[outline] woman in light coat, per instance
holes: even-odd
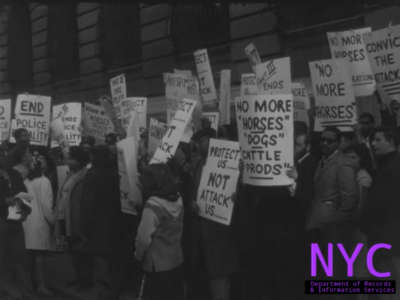
[[[53,210],[53,194],[51,182],[46,176],[48,167],[50,160],[42,154],[37,159],[34,169],[25,181],[26,186],[29,194],[33,195],[32,207],[32,211],[23,224],[24,228],[26,249],[30,252],[32,260],[32,271],[35,285],[38,292],[43,295],[52,295],[46,286],[44,276],[44,265],[46,256],[46,252],[54,249],[54,244],[52,234],[52,227],[55,221],[55,216]]]

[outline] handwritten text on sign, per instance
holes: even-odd
[[[15,109],[16,118],[15,125],[15,129],[20,128],[26,128],[30,135],[32,145],[36,145],[47,146],[49,137],[49,132],[50,128],[49,124],[50,120],[51,98],[50,97],[24,94],[20,94],[17,98],[17,101]]]
[[[126,84],[125,75],[121,74],[110,79],[110,85],[112,100],[114,107],[115,107],[117,116],[120,117],[120,102],[127,97]]]
[[[210,139],[207,161],[203,171],[198,193],[197,202],[200,208],[199,215],[203,217],[226,225],[230,224],[234,204],[232,200],[232,196],[236,191],[237,183],[239,175],[239,166],[240,152],[239,143],[235,142],[215,139]]]
[[[320,123],[320,126],[351,126],[356,124],[356,106],[352,83],[349,75],[348,62],[343,59],[332,59],[330,60],[315,61],[309,63],[314,95],[316,102],[316,124]]]
[[[142,132],[146,129],[147,105],[147,97],[129,97],[124,99],[120,102],[121,112],[121,118],[122,124],[126,130],[127,126],[128,127],[132,114],[131,114],[134,109],[137,112],[138,122],[140,132]]]
[[[160,122],[156,119],[152,118],[150,118],[149,130],[148,135],[149,133],[148,142],[148,153],[152,156],[161,143],[163,136],[164,136],[167,129],[167,124]]]
[[[332,58],[345,58],[349,63],[351,73],[351,77],[354,90],[355,96],[367,96],[372,94],[375,89],[375,81],[367,55],[364,41],[362,35],[371,31],[371,28],[362,28],[359,29],[341,32],[328,32],[327,35],[330,47]]]
[[[105,135],[109,133],[114,132],[114,127],[112,122],[108,116],[107,116],[103,107],[89,103],[85,103],[84,110],[84,134],[88,136],[93,136],[97,143],[104,143],[105,139]]]
[[[292,85],[292,91],[294,103],[294,121],[298,121],[303,122],[308,125],[309,125],[309,120],[308,111],[310,107],[310,101],[309,96],[307,90],[303,84],[298,82],[294,82]]]
[[[258,90],[259,94],[291,94],[291,78],[290,57],[286,57],[284,58],[276,59],[272,60],[256,65],[255,70],[256,70],[256,74]]]
[[[261,95],[241,97],[236,98],[236,105],[239,137],[242,153],[242,158],[244,162],[244,183],[260,186],[268,186],[287,185],[291,184],[291,179],[287,177],[286,170],[293,166],[293,96],[289,94],[287,95]]]
[[[2,99],[4,100],[0,100],[0,141],[8,140],[11,126],[11,99]]]
[[[81,103],[66,103],[62,104],[53,106],[53,120],[56,119],[61,118],[63,124],[64,130],[64,138],[70,146],[79,146],[81,139],[81,130],[82,110]],[[57,142],[53,140],[51,145],[54,147],[58,146]]]
[[[390,27],[368,33],[363,35],[369,60],[377,83],[381,85],[384,91],[392,98],[400,102],[400,25]]]
[[[251,73],[248,74],[242,74],[241,77],[240,96],[252,95],[256,95],[258,94],[257,83],[256,75]]]
[[[200,93],[205,104],[212,104],[216,102],[217,96],[213,76],[209,59],[207,49],[201,49],[194,52],[194,57],[198,75],[200,88]]]
[[[157,149],[150,163],[164,163],[168,161],[168,159],[172,158],[175,153],[182,136],[194,110],[196,105],[196,101],[188,99],[183,99],[179,104],[178,108],[174,117],[168,126],[167,130],[162,140],[161,145]]]
[[[239,175],[239,171],[230,169],[219,169],[214,166],[207,164],[203,169],[202,175],[197,197],[197,202],[199,206],[199,215],[206,218],[226,225],[230,225],[234,202],[232,201],[232,197],[236,190]]]

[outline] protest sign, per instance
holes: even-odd
[[[353,87],[355,96],[367,96],[372,94],[375,90],[375,81],[367,55],[364,41],[362,37],[365,33],[371,32],[371,28],[364,28],[340,32],[329,32],[327,33],[331,54],[333,59],[343,58],[349,62]]]
[[[0,100],[0,141],[4,141],[9,139],[10,134],[11,122],[11,99],[4,99]]]
[[[163,137],[167,129],[167,124],[161,122],[156,119],[152,118],[150,118],[148,137],[148,152],[150,156],[152,156],[160,145]]]
[[[215,139],[210,139],[207,161],[202,173],[197,197],[197,201],[199,208],[199,215],[203,217],[226,225],[230,225],[234,204],[232,200],[232,196],[236,191],[237,183],[239,176],[239,166],[240,152],[239,143],[235,142]]]
[[[129,137],[123,140],[117,142],[118,168],[120,179],[120,191],[121,211],[126,214],[137,215],[137,209],[142,203],[142,195],[139,189],[138,184],[137,157],[137,143],[133,137]]]
[[[293,82],[292,85],[293,102],[294,108],[294,121],[298,121],[303,122],[308,126],[309,126],[309,120],[308,111],[310,108],[310,101],[309,96],[307,90],[303,84],[299,82]]]
[[[140,134],[146,129],[147,125],[146,121],[147,113],[147,97],[129,97],[124,99],[120,102],[121,114],[121,119],[123,127],[127,128],[129,124],[132,115],[131,113],[134,109],[137,113],[138,123]]]
[[[32,145],[47,146],[49,137],[50,127],[51,98],[46,96],[23,94],[19,94],[17,98],[15,109],[15,127],[12,129],[24,128],[28,130]],[[13,141],[13,140],[10,136],[10,140]]]
[[[357,119],[356,104],[353,89],[352,82],[349,74],[348,63],[345,59],[330,59],[328,60],[314,61],[309,63],[315,101],[315,131],[321,131],[323,126],[337,126],[350,128],[357,123]]]
[[[255,66],[262,63],[259,53],[257,49],[253,43],[251,43],[245,47],[245,53],[249,60],[251,66],[253,70],[254,73],[255,71]]]
[[[114,77],[110,79],[110,87],[112,99],[112,102],[116,111],[117,117],[120,117],[120,102],[127,97],[126,82],[124,73]]]
[[[219,123],[219,112],[203,112],[202,114],[202,118],[205,118],[209,120],[211,125],[211,128],[216,129],[214,130],[218,131]]]
[[[217,95],[215,86],[213,76],[209,59],[207,49],[201,49],[194,52],[194,56],[198,77],[199,78],[200,94],[202,98],[204,104],[208,106],[214,106],[217,99]]]
[[[388,95],[391,99],[400,102],[400,24],[379,30],[366,33],[363,36],[366,47],[368,58],[376,81]]]
[[[239,176],[239,172],[231,169],[220,169],[216,168],[211,165],[206,165],[203,169],[197,196],[197,201],[199,208],[199,215],[203,217],[226,225],[230,225],[234,203],[232,199],[233,194],[236,192],[237,183]]]
[[[221,120],[220,119],[221,124],[230,124],[231,120],[231,70],[222,70],[221,72],[220,83],[220,94],[219,109]]]
[[[178,105],[179,101],[185,98],[194,100],[199,101],[199,87],[198,82],[195,77],[187,74],[181,73],[164,73],[165,94],[167,101],[167,121],[169,122],[174,116],[176,112]]]
[[[185,75],[186,76],[192,77],[193,75],[191,70],[186,70],[174,69],[174,73],[181,74]]]
[[[108,116],[107,116],[103,107],[89,103],[85,103],[84,108],[84,135],[93,136],[98,144],[103,144],[105,141],[105,135],[109,133],[114,132],[114,126],[112,122]]]
[[[224,140],[214,139],[210,139],[209,144],[208,155],[206,164],[210,164],[215,166],[218,168],[237,170],[239,170],[239,161],[241,156],[239,143],[237,142]]]
[[[291,94],[291,76],[290,57],[286,57],[284,58],[275,59],[256,65],[255,70],[257,82],[258,94]]]
[[[53,122],[58,119],[63,123],[64,131],[64,138],[68,145],[73,146],[79,146],[81,141],[81,133],[82,109],[81,103],[66,103],[62,104],[53,106]],[[54,147],[60,146],[56,138],[52,137],[52,141],[51,146]]]
[[[183,99],[179,104],[178,108],[176,112],[175,116],[169,124],[166,132],[162,140],[161,145],[157,148],[153,157],[149,164],[156,163],[165,163],[168,159],[172,158],[175,153],[179,143],[181,139],[185,129],[190,119],[194,109],[196,105],[196,101],[188,99]]]
[[[250,73],[248,74],[242,74],[241,77],[240,96],[252,95],[257,95],[258,93],[257,81],[256,76],[255,74]]]
[[[259,186],[269,186],[290,185],[293,181],[286,175],[286,171],[293,166],[293,97],[291,93],[286,95],[255,95],[236,98],[236,105],[239,139],[242,152],[242,158],[244,163],[243,176],[244,183]]]

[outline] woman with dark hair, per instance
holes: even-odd
[[[70,147],[66,162],[70,171],[65,181],[61,186],[58,193],[56,209],[56,230],[57,240],[61,242],[65,236],[68,243],[69,250],[71,251],[73,264],[75,269],[77,278],[76,282],[71,282],[69,285],[80,288],[86,288],[92,286],[92,268],[90,258],[82,253],[82,246],[85,239],[82,231],[81,220],[81,205],[84,196],[83,189],[83,184],[88,170],[86,167],[89,161],[89,154],[80,147]]]
[[[55,222],[55,218],[53,210],[53,191],[50,181],[46,175],[50,161],[49,157],[43,154],[38,154],[33,170],[30,173],[25,181],[26,186],[29,194],[33,195],[32,207],[32,211],[23,224],[25,235],[25,245],[32,259],[32,275],[33,283],[38,293],[45,296],[51,296],[52,292],[46,286],[44,274],[44,268],[46,252],[52,249],[52,241],[51,228]]]
[[[143,194],[146,201],[143,213],[136,238],[136,256],[139,261],[142,261],[143,267],[146,273],[146,281],[144,289],[144,295],[148,300],[169,299],[179,300],[183,299],[183,280],[182,271],[183,257],[181,241],[183,226],[183,205],[175,179],[169,167],[165,164],[152,164],[143,170],[140,179]]]

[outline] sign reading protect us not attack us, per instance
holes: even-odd
[[[291,76],[290,57],[281,58],[272,60],[259,64],[255,66],[255,70],[258,90],[258,94],[291,94]]]
[[[17,96],[15,111],[15,120],[13,129],[24,128],[28,130],[32,145],[47,146],[48,144],[50,128],[51,97],[37,95],[21,94]]]
[[[277,186],[290,185],[293,181],[286,175],[286,171],[293,166],[293,98],[292,94],[285,94],[281,95],[253,95],[236,98],[236,104],[238,131],[242,158],[244,163],[243,176],[244,183],[259,186]]]
[[[210,63],[208,55],[207,49],[201,49],[194,52],[194,57],[198,76],[199,80],[200,94],[202,98],[204,105],[209,105],[213,106],[216,104],[217,96],[216,90]]]
[[[343,59],[331,59],[327,60],[315,61],[309,63],[314,96],[315,98],[315,108],[316,112],[315,119],[315,131],[322,131],[323,127],[328,126],[338,126],[344,130],[349,130],[352,126],[356,124],[356,103],[351,79],[350,75],[348,62]]]
[[[117,117],[120,118],[121,116],[121,109],[120,105],[121,101],[127,97],[126,84],[125,76],[124,74],[120,74],[120,75],[114,77],[110,79],[110,88],[111,92],[112,100],[116,113]]]
[[[210,139],[208,155],[205,167],[203,169],[197,196],[197,201],[199,208],[199,215],[210,220],[230,226],[234,204],[232,197],[236,191],[239,174],[239,166],[240,152],[239,143],[235,142],[215,139]]]
[[[349,62],[350,72],[355,96],[367,96],[372,94],[375,90],[375,82],[370,63],[367,56],[366,47],[362,36],[366,33],[371,32],[371,28],[364,28],[340,32],[329,32],[327,33],[331,54],[333,59],[343,58]]]
[[[105,142],[105,135],[109,133],[114,132],[114,126],[112,122],[105,112],[104,107],[100,106],[89,103],[85,103],[84,108],[84,129],[85,135],[94,137],[97,143],[101,144]]]
[[[169,124],[160,146],[156,150],[154,155],[149,164],[158,163],[164,163],[168,161],[168,159],[172,158],[175,153],[183,134],[186,127],[191,117],[196,105],[196,101],[189,99],[184,99],[179,102],[178,108],[176,112],[174,117]]]
[[[11,126],[11,99],[4,99],[0,100],[0,141],[4,141],[9,139],[10,132]]]
[[[69,146],[79,146],[81,142],[81,135],[82,107],[81,103],[73,102],[53,106],[53,121],[60,119],[63,125],[63,131],[65,140]],[[51,147],[56,147],[59,145],[57,140],[52,139]]]
[[[376,82],[380,85],[389,98],[400,102],[400,24],[379,30],[366,33],[363,36],[366,46],[367,53]]]

